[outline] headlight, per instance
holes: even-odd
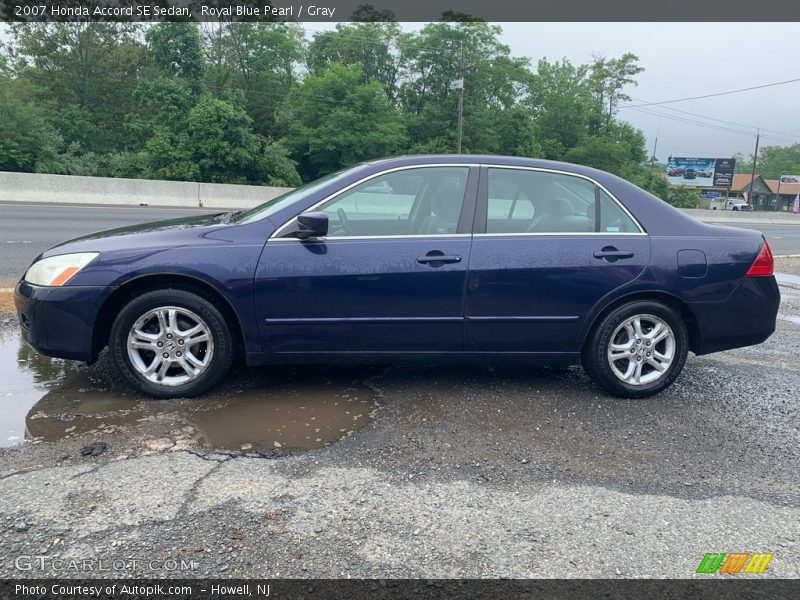
[[[90,253],[77,253],[54,256],[37,261],[29,268],[24,277],[26,281],[35,285],[48,286],[62,286],[77,273],[99,255],[99,253],[88,252]]]

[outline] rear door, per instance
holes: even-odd
[[[650,251],[649,238],[624,208],[603,189],[587,178],[566,173],[537,169],[485,167],[482,174],[476,214],[475,232],[469,267],[466,298],[465,350],[477,351],[543,352],[548,353],[575,352],[579,329],[591,308],[604,296],[635,279],[647,266]]]
[[[337,194],[313,208],[329,214],[329,234],[323,238],[302,241],[293,236],[297,224],[291,220],[266,243],[256,274],[255,293],[261,338],[266,350],[281,353],[386,353],[460,351],[463,347],[464,324],[463,298],[477,190],[478,168],[462,165],[432,165],[396,170],[370,178]]]

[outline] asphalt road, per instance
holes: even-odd
[[[751,224],[753,223],[739,225],[731,223],[719,223],[722,225],[751,229],[762,232],[766,237],[774,255],[787,255],[800,254],[800,224],[796,225],[786,224]]]
[[[173,218],[195,214],[211,214],[219,210],[161,208],[157,207],[80,206],[74,205],[0,203],[0,282],[19,277],[39,253],[60,242],[82,235],[105,229],[145,222]],[[800,254],[800,226],[763,224],[744,224],[740,227],[760,230],[767,236],[774,254]]]
[[[76,205],[0,203],[0,281],[19,278],[38,254],[60,242],[96,231],[140,223],[181,217],[196,214],[212,214],[220,210],[160,208],[156,207],[82,206]]]

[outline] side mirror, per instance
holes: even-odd
[[[297,216],[297,220],[299,228],[295,235],[298,239],[306,239],[327,236],[329,225],[328,215],[321,211],[304,212]]]

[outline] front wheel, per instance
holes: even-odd
[[[613,395],[625,398],[642,398],[656,394],[672,384],[683,368],[688,352],[688,331],[680,315],[668,305],[652,301],[634,301],[616,308],[603,319],[590,336],[583,351],[583,366],[595,382]]]
[[[115,367],[135,387],[147,395],[158,398],[190,397],[205,393],[222,379],[230,367],[234,352],[232,336],[228,324],[219,309],[207,299],[190,291],[178,289],[162,289],[146,293],[130,301],[120,312],[111,329],[109,344],[112,361]]]

